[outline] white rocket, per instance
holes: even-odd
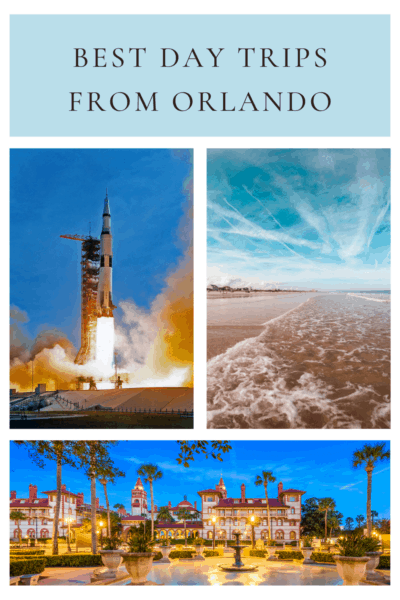
[[[111,218],[109,204],[108,193],[106,190],[106,197],[104,202],[103,219],[103,225],[100,240],[100,268],[97,298],[97,312],[99,317],[112,317],[114,306],[112,302],[112,257],[113,259],[112,249]]]

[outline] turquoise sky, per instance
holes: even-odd
[[[216,150],[208,150],[208,283],[223,285],[247,285],[267,289],[276,287],[306,289],[388,289],[390,284],[390,150],[353,149],[337,150],[308,149],[248,150]]]

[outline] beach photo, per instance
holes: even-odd
[[[192,151],[187,149],[13,149],[10,156],[10,428],[193,428],[193,189]]]
[[[338,428],[390,428],[390,149],[213,149],[208,151],[208,258],[207,305],[208,397],[208,428],[298,428],[309,429]]]

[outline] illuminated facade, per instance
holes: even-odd
[[[215,489],[206,489],[198,492],[202,500],[203,537],[210,539],[213,537],[214,523],[216,539],[234,539],[233,532],[239,530],[242,534],[242,539],[251,539],[251,518],[254,517],[254,531],[256,539],[270,539],[288,542],[300,540],[301,504],[301,499],[304,491],[293,489],[284,490],[282,482],[278,484],[277,498],[269,498],[269,504],[271,523],[271,535],[268,537],[268,512],[265,498],[247,498],[245,484],[241,485],[241,496],[234,498],[228,496],[222,477]]]

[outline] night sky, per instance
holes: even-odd
[[[255,488],[254,479],[263,470],[272,470],[277,482],[269,485],[269,497],[276,497],[278,481],[283,481],[284,488],[294,488],[306,491],[303,501],[311,497],[333,497],[338,509],[346,517],[366,513],[366,497],[367,483],[365,470],[354,471],[351,467],[351,459],[353,451],[362,447],[365,441],[270,441],[232,441],[232,451],[224,456],[222,463],[211,458],[206,459],[197,455],[192,467],[188,468],[178,465],[176,459],[180,450],[176,441],[122,441],[110,451],[115,464],[126,473],[126,477],[118,480],[115,486],[108,486],[110,505],[121,503],[130,511],[130,492],[137,480],[137,468],[144,462],[155,462],[164,473],[163,479],[154,484],[155,505],[166,505],[170,499],[174,506],[187,494],[189,502],[200,501],[197,491],[216,486],[222,474],[229,497],[240,497],[240,484],[245,483],[247,497],[263,497],[263,488]],[[29,483],[38,484],[38,492],[54,488],[56,484],[55,464],[51,463],[44,469],[40,469],[31,463],[26,450],[11,443],[11,489],[17,491],[17,497],[27,497]],[[379,518],[390,518],[390,464],[386,462],[377,465],[373,475],[372,508],[379,513]],[[84,492],[86,502],[90,501],[90,483],[77,469],[63,466],[63,482],[73,493]],[[105,505],[102,487],[99,483],[97,489],[101,504]],[[145,485],[149,496],[149,487]]]
[[[34,338],[40,330],[55,328],[62,331],[78,348],[80,339],[80,242],[59,238],[63,234],[88,235],[90,222],[92,235],[100,236],[105,193],[108,188],[112,221],[113,245],[113,301],[132,299],[140,307],[147,308],[165,285],[165,277],[178,263],[183,251],[178,229],[185,205],[184,182],[191,173],[191,150],[91,149],[12,149],[11,153],[10,244],[10,304],[25,312],[28,320],[23,326],[28,338]],[[118,322],[118,309],[114,315]]]

